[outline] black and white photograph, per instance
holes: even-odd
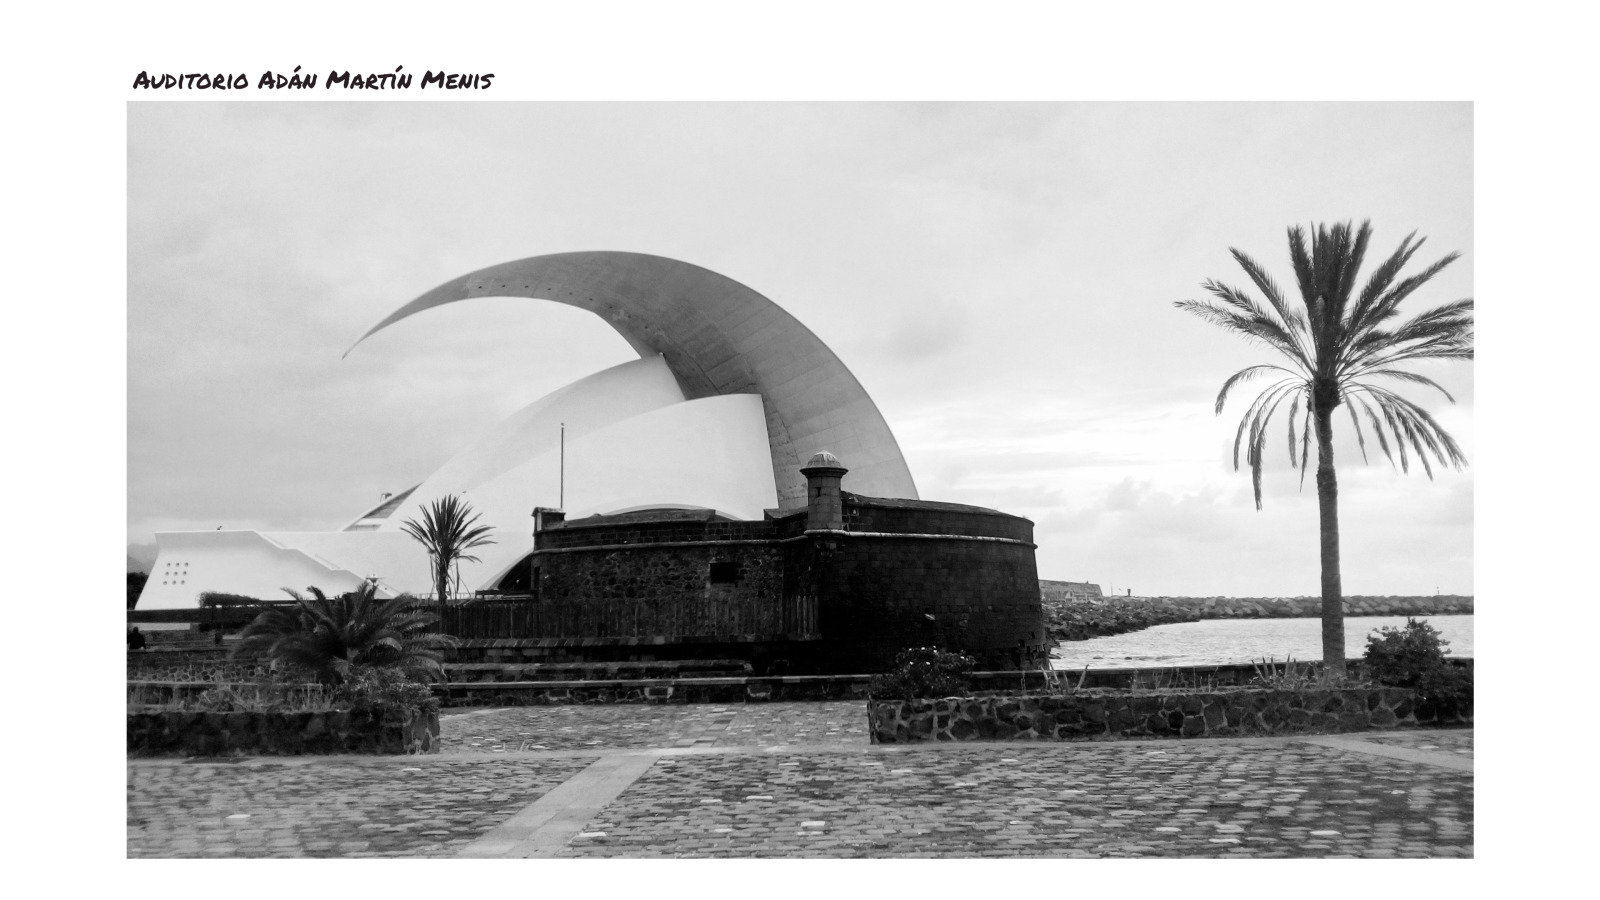
[[[1473,653],[1472,112],[1471,103],[148,103],[129,105],[129,637],[129,856],[1470,857]],[[347,776],[269,763],[284,754],[317,756]],[[405,790],[407,816],[370,798]],[[351,754],[388,755],[393,765],[352,767]],[[1238,740],[1277,739],[1232,762]]]
[[[13,373],[29,421],[62,423],[20,468],[45,532],[68,534],[109,496],[124,498],[126,753],[75,740],[71,722],[115,723],[113,710],[50,715],[65,767],[94,771],[95,851],[139,869],[210,859],[604,859],[622,894],[651,889],[630,865],[676,859],[659,890],[676,895],[728,860],[805,865],[815,888],[926,889],[947,879],[913,860],[951,860],[950,889],[991,889],[1005,859],[1097,889],[1150,893],[1096,860],[1344,860],[1330,879],[1296,863],[1281,888],[1328,896],[1382,881],[1365,860],[1503,860],[1513,821],[1553,834],[1563,817],[1505,808],[1506,779],[1562,777],[1506,750],[1511,719],[1527,735],[1558,715],[1546,688],[1582,677],[1550,668],[1526,703],[1514,677],[1586,630],[1564,600],[1513,616],[1513,598],[1561,596],[1583,532],[1577,513],[1544,510],[1572,490],[1519,444],[1556,397],[1517,394],[1502,373],[1529,370],[1533,295],[1505,269],[1547,227],[1555,260],[1575,259],[1565,222],[1507,213],[1507,195],[1578,207],[1593,178],[1558,191],[1574,145],[1552,139],[1544,169],[1502,142],[1570,102],[1451,76],[1464,65],[1439,46],[1347,80],[1323,70],[1290,76],[1299,14],[1242,29],[1191,10],[1135,36],[1133,12],[915,21],[891,3],[847,29],[833,6],[725,22],[722,8],[640,11],[556,13],[540,33],[531,14],[440,25],[371,21],[333,14],[326,33],[280,20],[230,46],[173,30],[79,72],[90,138],[59,140],[44,188],[22,256],[82,220],[83,270],[53,254],[37,268],[105,298],[38,305],[54,338]],[[63,663],[77,619],[43,612],[90,545],[49,539],[18,634],[31,672],[84,671],[55,691],[113,703],[109,623],[90,618],[93,659]],[[1486,849],[1478,849],[1475,734],[1478,582],[1493,599],[1485,615]],[[1462,888],[1474,862],[1381,865],[1398,893],[1426,889],[1428,865]],[[1488,302],[1484,428],[1477,427],[1476,294]],[[1303,46],[1308,68],[1321,49],[1365,31],[1345,21]],[[413,888],[445,891],[456,881],[430,866]],[[107,396],[77,413],[59,399],[87,389]],[[93,210],[74,199],[109,190],[119,203]],[[44,822],[66,822],[66,807],[37,799]],[[515,888],[501,869],[478,886]],[[1396,28],[1373,51],[1406,45]]]

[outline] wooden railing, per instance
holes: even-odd
[[[263,610],[272,606],[282,606],[291,604],[264,604],[260,605],[231,605],[182,609],[140,610],[136,609],[127,611],[125,620],[130,624],[151,624],[155,623],[176,624],[180,623],[232,627],[240,627],[254,620]]]
[[[684,598],[591,600],[587,599],[491,600],[445,608],[441,630],[463,639],[514,638],[649,638],[653,637],[713,639],[755,635],[799,638],[814,637],[818,632],[816,602],[811,597],[753,599],[746,597],[697,596]]]

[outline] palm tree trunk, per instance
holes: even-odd
[[[446,603],[448,564],[440,556],[435,573],[437,598],[439,606],[439,621],[441,633],[444,629]]]
[[[1345,646],[1339,547],[1338,492],[1334,462],[1331,418],[1336,402],[1322,402],[1322,397],[1315,402],[1314,417],[1318,446],[1317,490],[1319,503],[1320,535],[1322,641],[1324,671],[1339,677],[1345,676]]]

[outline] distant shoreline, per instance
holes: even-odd
[[[1265,598],[1196,597],[1109,597],[1098,599],[1078,599],[1050,591],[1050,582],[1041,582],[1041,599],[1050,638],[1055,641],[1076,641],[1137,631],[1157,625],[1215,619],[1272,618],[1320,618],[1321,602],[1319,597]],[[1381,596],[1360,595],[1344,597],[1345,617],[1467,615],[1474,613],[1474,597],[1457,595],[1409,596]]]

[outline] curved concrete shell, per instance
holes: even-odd
[[[455,278],[409,302],[371,328],[356,344],[391,324],[423,310],[474,297],[521,297],[550,300],[589,310],[604,319],[642,356],[661,354],[687,400],[734,394],[759,394],[765,415],[774,481],[781,509],[804,507],[805,480],[798,473],[804,459],[822,448],[851,460],[852,486],[863,495],[917,500],[915,485],[892,433],[871,399],[846,367],[812,332],[763,295],[715,272],[667,258],[624,252],[575,252],[534,257],[493,266]]]

